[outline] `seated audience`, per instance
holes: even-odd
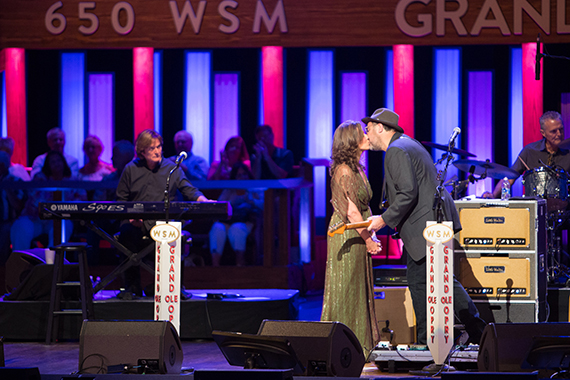
[[[118,181],[126,165],[133,160],[135,152],[134,144],[126,140],[116,141],[113,147],[113,153],[111,158],[114,171],[104,176],[100,181]],[[104,189],[96,190],[94,197],[94,200],[107,201],[116,201],[116,188],[111,189]]]
[[[183,151],[187,153],[188,157],[180,164],[180,167],[184,172],[189,180],[206,180],[209,166],[205,159],[192,153],[193,143],[193,139],[191,134],[185,130],[181,130],[176,133],[174,137],[174,141],[176,152],[175,156],[170,157],[171,161],[175,161],[177,156]]]
[[[219,266],[227,239],[236,255],[236,263],[239,267],[245,265],[245,259],[246,239],[253,229],[257,218],[261,215],[263,208],[263,192],[250,189],[225,189],[217,200],[230,202],[232,209],[232,216],[230,220],[226,221],[218,221],[214,223],[209,233],[210,239],[210,250],[212,257],[212,266]],[[231,169],[230,179],[243,180],[249,180],[254,178],[247,165],[241,162],[237,162]]]
[[[100,157],[103,151],[103,146],[101,141],[97,136],[89,135],[85,140],[83,146],[83,151],[88,160],[88,161],[79,171],[78,179],[86,181],[101,181],[103,177],[111,173],[115,170],[111,164],[101,161]]]
[[[274,136],[272,128],[268,125],[261,125],[256,128],[255,135],[257,142],[254,146],[255,153],[252,157],[252,170],[256,179],[281,179],[286,178],[292,173],[294,161],[293,153],[289,150],[274,146]]]
[[[59,152],[64,156],[68,167],[70,168],[71,174],[74,178],[77,178],[79,167],[77,158],[67,154],[64,151],[66,141],[65,138],[65,132],[60,128],[51,128],[47,134],[47,143],[50,150]],[[34,160],[32,166],[32,170],[30,174],[31,178],[32,178],[41,171],[48,153],[43,154],[38,156]]]
[[[20,217],[14,222],[11,228],[11,237],[13,250],[25,250],[31,248],[31,244],[33,239],[43,234],[48,234],[48,247],[52,247],[54,243],[53,228],[54,224],[52,220],[39,220],[39,202],[49,202],[54,200],[54,192],[40,189],[29,191],[29,196]],[[58,181],[77,180],[72,176],[71,171],[63,154],[57,151],[50,151],[46,154],[45,163],[41,169],[32,179],[32,181]],[[86,200],[86,195],[84,189],[66,189],[62,191],[62,200],[67,201]],[[71,235],[73,230],[73,223],[69,220],[62,221],[62,227],[65,232],[65,241],[67,241]]]
[[[23,180],[9,173],[10,163],[10,156],[4,151],[0,149],[0,238],[0,266],[4,265],[10,254],[10,231],[13,221],[17,219],[24,206],[27,196],[25,191],[6,188],[3,186],[12,183]]]
[[[118,182],[126,165],[133,160],[135,152],[133,144],[126,140],[116,141],[113,147],[113,153],[111,158],[115,171],[106,175],[102,178],[101,182]],[[86,238],[87,242],[92,248],[88,253],[88,261],[91,266],[100,264],[101,252],[99,249],[100,236],[88,228]],[[99,201],[116,201],[116,187],[111,188],[103,188],[95,190],[92,200]],[[121,220],[116,220],[102,219],[96,223],[102,230],[111,235],[116,234],[119,230]]]
[[[23,165],[10,162],[9,173],[14,176],[24,181],[30,181],[31,178],[27,170]],[[9,137],[0,138],[0,151],[4,151],[8,154],[10,161],[12,158],[15,143],[13,138]]]
[[[244,163],[249,168],[251,168],[249,156],[244,140],[239,136],[234,136],[229,139],[224,149],[220,153],[220,161],[213,162],[208,173],[207,180],[225,180],[230,179],[230,174],[234,165],[239,162]]]

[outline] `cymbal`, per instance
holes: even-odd
[[[501,179],[505,177],[509,179],[514,179],[519,177],[519,173],[505,166],[487,161],[483,161],[463,159],[464,160],[458,160],[453,162],[453,165],[457,167],[460,170],[469,173],[472,167],[474,167],[473,174],[480,175],[486,174],[487,177],[497,179]]]
[[[432,142],[422,141],[421,143],[425,146],[430,147],[441,150],[446,151],[448,150],[448,146],[437,144]],[[453,148],[451,152],[455,154],[458,154],[462,156],[469,157],[476,157],[476,155],[464,150],[457,148]]]

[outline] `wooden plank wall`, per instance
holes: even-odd
[[[570,24],[566,26],[569,0],[396,0],[240,0],[232,2],[173,0],[98,0],[91,2],[72,0],[0,0],[0,48],[15,47],[30,49],[129,48],[136,47],[181,48],[254,47],[269,46],[300,47],[363,46],[386,46],[398,44],[427,45],[504,44],[517,44],[536,41],[539,32],[545,43],[570,43]],[[63,20],[66,28],[60,27]]]

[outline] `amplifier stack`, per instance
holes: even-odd
[[[547,287],[546,268],[547,237],[546,232],[547,211],[546,200],[522,198],[518,200],[501,201],[495,200],[455,201],[463,229],[456,234],[455,255],[455,270],[457,279],[461,282],[479,309],[482,318],[488,322],[504,323],[511,322],[537,322],[546,320],[546,291]]]

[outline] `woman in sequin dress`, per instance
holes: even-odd
[[[337,321],[343,323],[353,331],[359,340],[366,358],[374,348],[380,337],[374,309],[372,261],[370,255],[378,253],[381,249],[380,242],[364,228],[358,229],[347,229],[344,233],[328,236],[327,247],[328,254],[327,259],[323,307],[321,321]],[[337,225],[341,222],[346,224],[364,221],[371,215],[369,204],[372,195],[372,191],[360,161],[362,152],[369,149],[369,141],[358,121],[346,121],[339,126],[334,134],[330,169],[332,198],[331,200],[334,210],[329,226]]]

